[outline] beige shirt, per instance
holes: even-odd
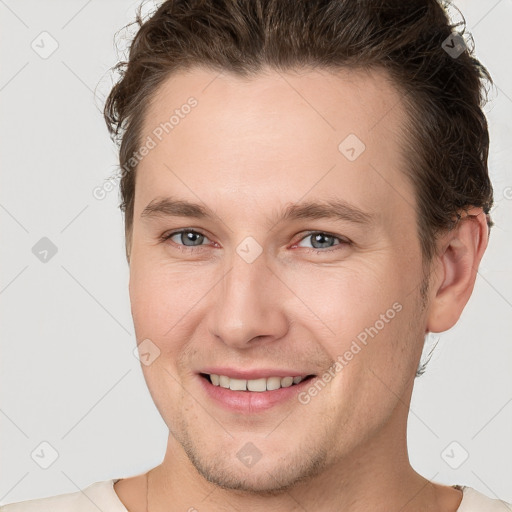
[[[116,493],[113,486],[119,479],[112,479],[92,484],[80,491],[4,505],[0,507],[0,512],[99,512],[128,512]],[[512,512],[512,505],[503,501],[490,498],[472,488],[465,486],[458,486],[463,492],[463,498],[457,512]]]

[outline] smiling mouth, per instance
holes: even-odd
[[[234,391],[249,392],[261,392],[272,391],[284,388],[295,386],[300,383],[312,379],[316,375],[298,376],[276,377],[253,379],[248,380],[232,378],[221,375],[200,373],[201,377],[207,380],[210,384]]]

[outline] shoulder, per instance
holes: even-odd
[[[506,502],[498,499],[493,499],[470,487],[466,486],[461,486],[463,493],[463,498],[457,512],[504,512],[508,511],[512,512],[512,504]]]
[[[105,512],[128,512],[116,496],[113,485],[116,480],[111,479],[104,481],[96,482],[81,490],[64,494],[19,502],[0,506],[0,512],[68,512],[72,510],[74,512],[98,512],[99,509]]]

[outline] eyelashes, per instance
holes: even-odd
[[[299,240],[299,243],[312,237],[317,237],[321,236],[321,237],[330,239],[334,240],[338,240],[339,243],[333,245],[326,248],[325,247],[321,248],[311,247],[305,247],[316,252],[331,252],[338,249],[335,247],[345,246],[343,245],[349,244],[348,240],[342,237],[322,231],[312,231],[307,234]]]
[[[292,247],[299,247],[305,249],[309,252],[313,251],[318,254],[323,254],[342,249],[348,245],[352,245],[350,241],[344,237],[324,231],[309,231],[304,236],[294,243]],[[196,239],[188,241],[197,241],[198,236],[200,241],[209,240],[207,236],[195,229],[183,229],[164,234],[158,239],[163,243],[168,243],[173,247],[183,252],[193,252],[202,251],[208,247],[208,244],[190,245],[176,242],[171,239],[177,235],[181,235],[181,241],[182,243],[185,235],[191,235]],[[312,237],[316,237],[316,242],[323,243],[317,239],[321,238],[339,242],[327,247],[305,247],[296,245]]]

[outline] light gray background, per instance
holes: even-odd
[[[99,480],[138,474],[162,461],[168,432],[150,397],[133,350],[136,346],[128,297],[128,268],[124,254],[124,235],[117,188],[98,201],[92,192],[114,174],[117,159],[114,145],[110,141],[99,109],[112,81],[107,71],[117,61],[112,35],[132,19],[137,2],[88,0],[33,1],[0,0],[2,65],[0,78],[2,171],[0,189],[0,218],[2,225],[0,297],[2,311],[0,428],[2,433],[0,504],[75,491]],[[497,202],[492,214],[496,224],[476,282],[475,291],[456,328],[442,334],[425,375],[417,380],[412,402],[408,435],[412,466],[425,477],[447,484],[467,484],[490,496],[512,501],[512,274],[511,270],[512,180],[512,87],[510,27],[512,0],[456,2],[464,14],[479,56],[497,83],[487,109],[491,135],[490,167]],[[46,236],[59,248],[57,254],[43,264],[32,252],[33,245]],[[42,58],[30,45],[39,45],[39,52],[51,49],[52,37],[59,47],[49,58]],[[59,453],[54,463],[45,470],[36,463],[50,462],[51,450],[40,443],[47,442]]]

